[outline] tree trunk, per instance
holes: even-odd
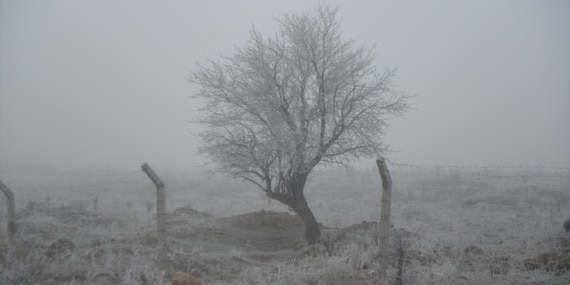
[[[291,208],[300,216],[303,221],[305,228],[305,238],[309,245],[315,244],[319,241],[320,237],[320,231],[319,226],[315,217],[309,207],[307,203],[303,193],[295,199],[295,205],[291,205]]]
[[[280,202],[286,205],[302,218],[305,228],[305,238],[309,245],[312,245],[316,243],[320,240],[320,229],[315,217],[309,207],[304,195],[304,188],[308,175],[309,174],[297,173],[287,182],[287,193],[283,193],[270,191],[266,191],[267,196]]]
[[[300,216],[303,221],[305,228],[305,238],[309,245],[312,245],[318,242],[320,238],[320,229],[316,219],[314,215],[310,209],[307,203],[306,199],[304,195],[304,188],[307,178],[308,174],[297,174],[295,178],[290,185],[293,198],[288,206],[289,206]]]

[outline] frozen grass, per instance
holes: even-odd
[[[19,241],[16,249],[11,248],[4,244],[0,244],[0,284],[154,284],[163,279],[162,272],[156,269],[151,257],[153,249],[140,243],[132,243],[120,241],[121,236],[129,233],[123,228],[124,221],[118,220],[109,220],[91,212],[87,212],[81,208],[71,205],[58,208],[48,208],[41,204],[36,203],[32,210],[27,208],[19,214]],[[66,240],[73,241],[73,249],[50,250],[50,245],[57,240]]]
[[[488,173],[484,176],[459,171],[392,169],[394,183],[392,213],[393,224],[409,233],[405,243],[406,261],[404,265],[403,284],[567,284],[569,275],[539,270],[526,271],[522,265],[523,260],[539,253],[551,251],[553,244],[544,241],[561,232],[564,220],[570,218],[570,179],[567,175],[553,176],[542,175],[536,170],[526,177],[504,170]],[[161,284],[166,273],[155,268],[154,255],[155,239],[140,232],[154,225],[155,208],[147,206],[155,199],[154,187],[143,173],[106,170],[65,172],[54,169],[43,175],[31,175],[17,171],[3,171],[5,182],[16,194],[19,226],[18,237],[22,245],[16,250],[8,250],[6,244],[0,243],[0,284]],[[249,265],[230,277],[216,276],[217,268],[206,269],[205,284],[371,284],[377,280],[376,245],[375,234],[373,228],[367,234],[350,242],[337,245],[333,251],[321,250],[311,256]],[[362,170],[328,170],[314,173],[307,186],[307,198],[319,222],[330,228],[343,228],[366,221],[377,221],[380,211],[380,181],[376,169]],[[157,170],[166,184],[168,212],[186,206],[220,217],[262,210],[287,211],[286,207],[268,199],[249,184],[221,177]],[[45,253],[47,247],[57,239],[71,239],[77,247],[70,256],[63,256],[56,260],[47,260]],[[484,256],[471,261],[462,251],[469,246],[476,246],[484,250]],[[245,254],[245,249],[236,247],[227,251],[226,256],[240,260]],[[198,246],[186,249],[189,255],[198,256],[207,249]],[[397,268],[393,265],[388,272],[388,279],[394,282]],[[507,267],[506,272],[497,274],[493,264]],[[5,228],[4,216],[0,216],[0,227]],[[0,231],[0,240],[5,241],[4,231]]]

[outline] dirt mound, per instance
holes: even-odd
[[[260,210],[262,211],[232,216],[227,218],[222,218],[221,221],[228,224],[245,229],[253,229],[276,230],[295,230],[303,228],[303,221],[296,215],[291,215],[285,212],[277,212]]]
[[[295,249],[302,247],[305,242],[303,237],[304,235],[304,226],[301,219],[298,216],[283,212],[263,211],[248,213],[219,219],[218,222],[223,229],[231,233],[231,236],[239,237],[247,249],[262,252],[270,252]],[[255,258],[259,260],[264,258]]]
[[[184,208],[179,208],[174,211],[173,213],[169,214],[167,214],[167,219],[180,218],[211,218],[212,216],[207,213],[198,211],[193,209],[189,207],[182,207]]]

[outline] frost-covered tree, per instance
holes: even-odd
[[[278,18],[280,31],[273,37],[265,37],[254,29],[250,32],[251,37],[245,46],[237,49],[232,56],[210,61],[205,65],[198,65],[189,80],[198,85],[201,90],[193,97],[203,100],[202,117],[197,121],[206,127],[200,135],[203,141],[199,152],[206,154],[218,166],[217,170],[248,181],[256,185],[270,197],[285,204],[302,218],[305,226],[305,237],[309,244],[315,244],[320,238],[320,231],[316,220],[305,199],[304,189],[308,176],[317,165],[336,165],[347,166],[351,159],[367,156],[374,156],[387,150],[382,139],[387,127],[386,115],[401,115],[408,107],[406,94],[394,90],[392,80],[395,70],[391,69],[379,72],[376,67],[376,56],[372,48],[342,38],[336,9],[324,5],[317,8],[315,12],[296,15],[285,14]]]

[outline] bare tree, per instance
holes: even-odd
[[[337,10],[322,4],[315,12],[297,15],[285,14],[278,18],[280,30],[274,37],[264,37],[254,29],[250,32],[250,39],[243,48],[237,48],[233,56],[208,61],[207,65],[199,65],[191,75],[190,81],[202,87],[194,97],[203,100],[202,117],[197,121],[207,127],[200,135],[203,141],[200,151],[208,156],[218,166],[217,170],[251,182],[265,192],[267,196],[286,204],[301,217],[305,226],[305,237],[309,244],[315,244],[321,236],[318,224],[305,199],[304,187],[310,172],[319,164],[347,166],[351,159],[363,156],[373,156],[386,150],[382,138],[387,128],[386,115],[400,115],[408,109],[407,96],[395,90],[391,81],[395,73],[394,68],[379,73],[375,65],[376,55],[371,47],[357,45],[353,39],[342,40],[340,30],[340,22],[337,18]]]

